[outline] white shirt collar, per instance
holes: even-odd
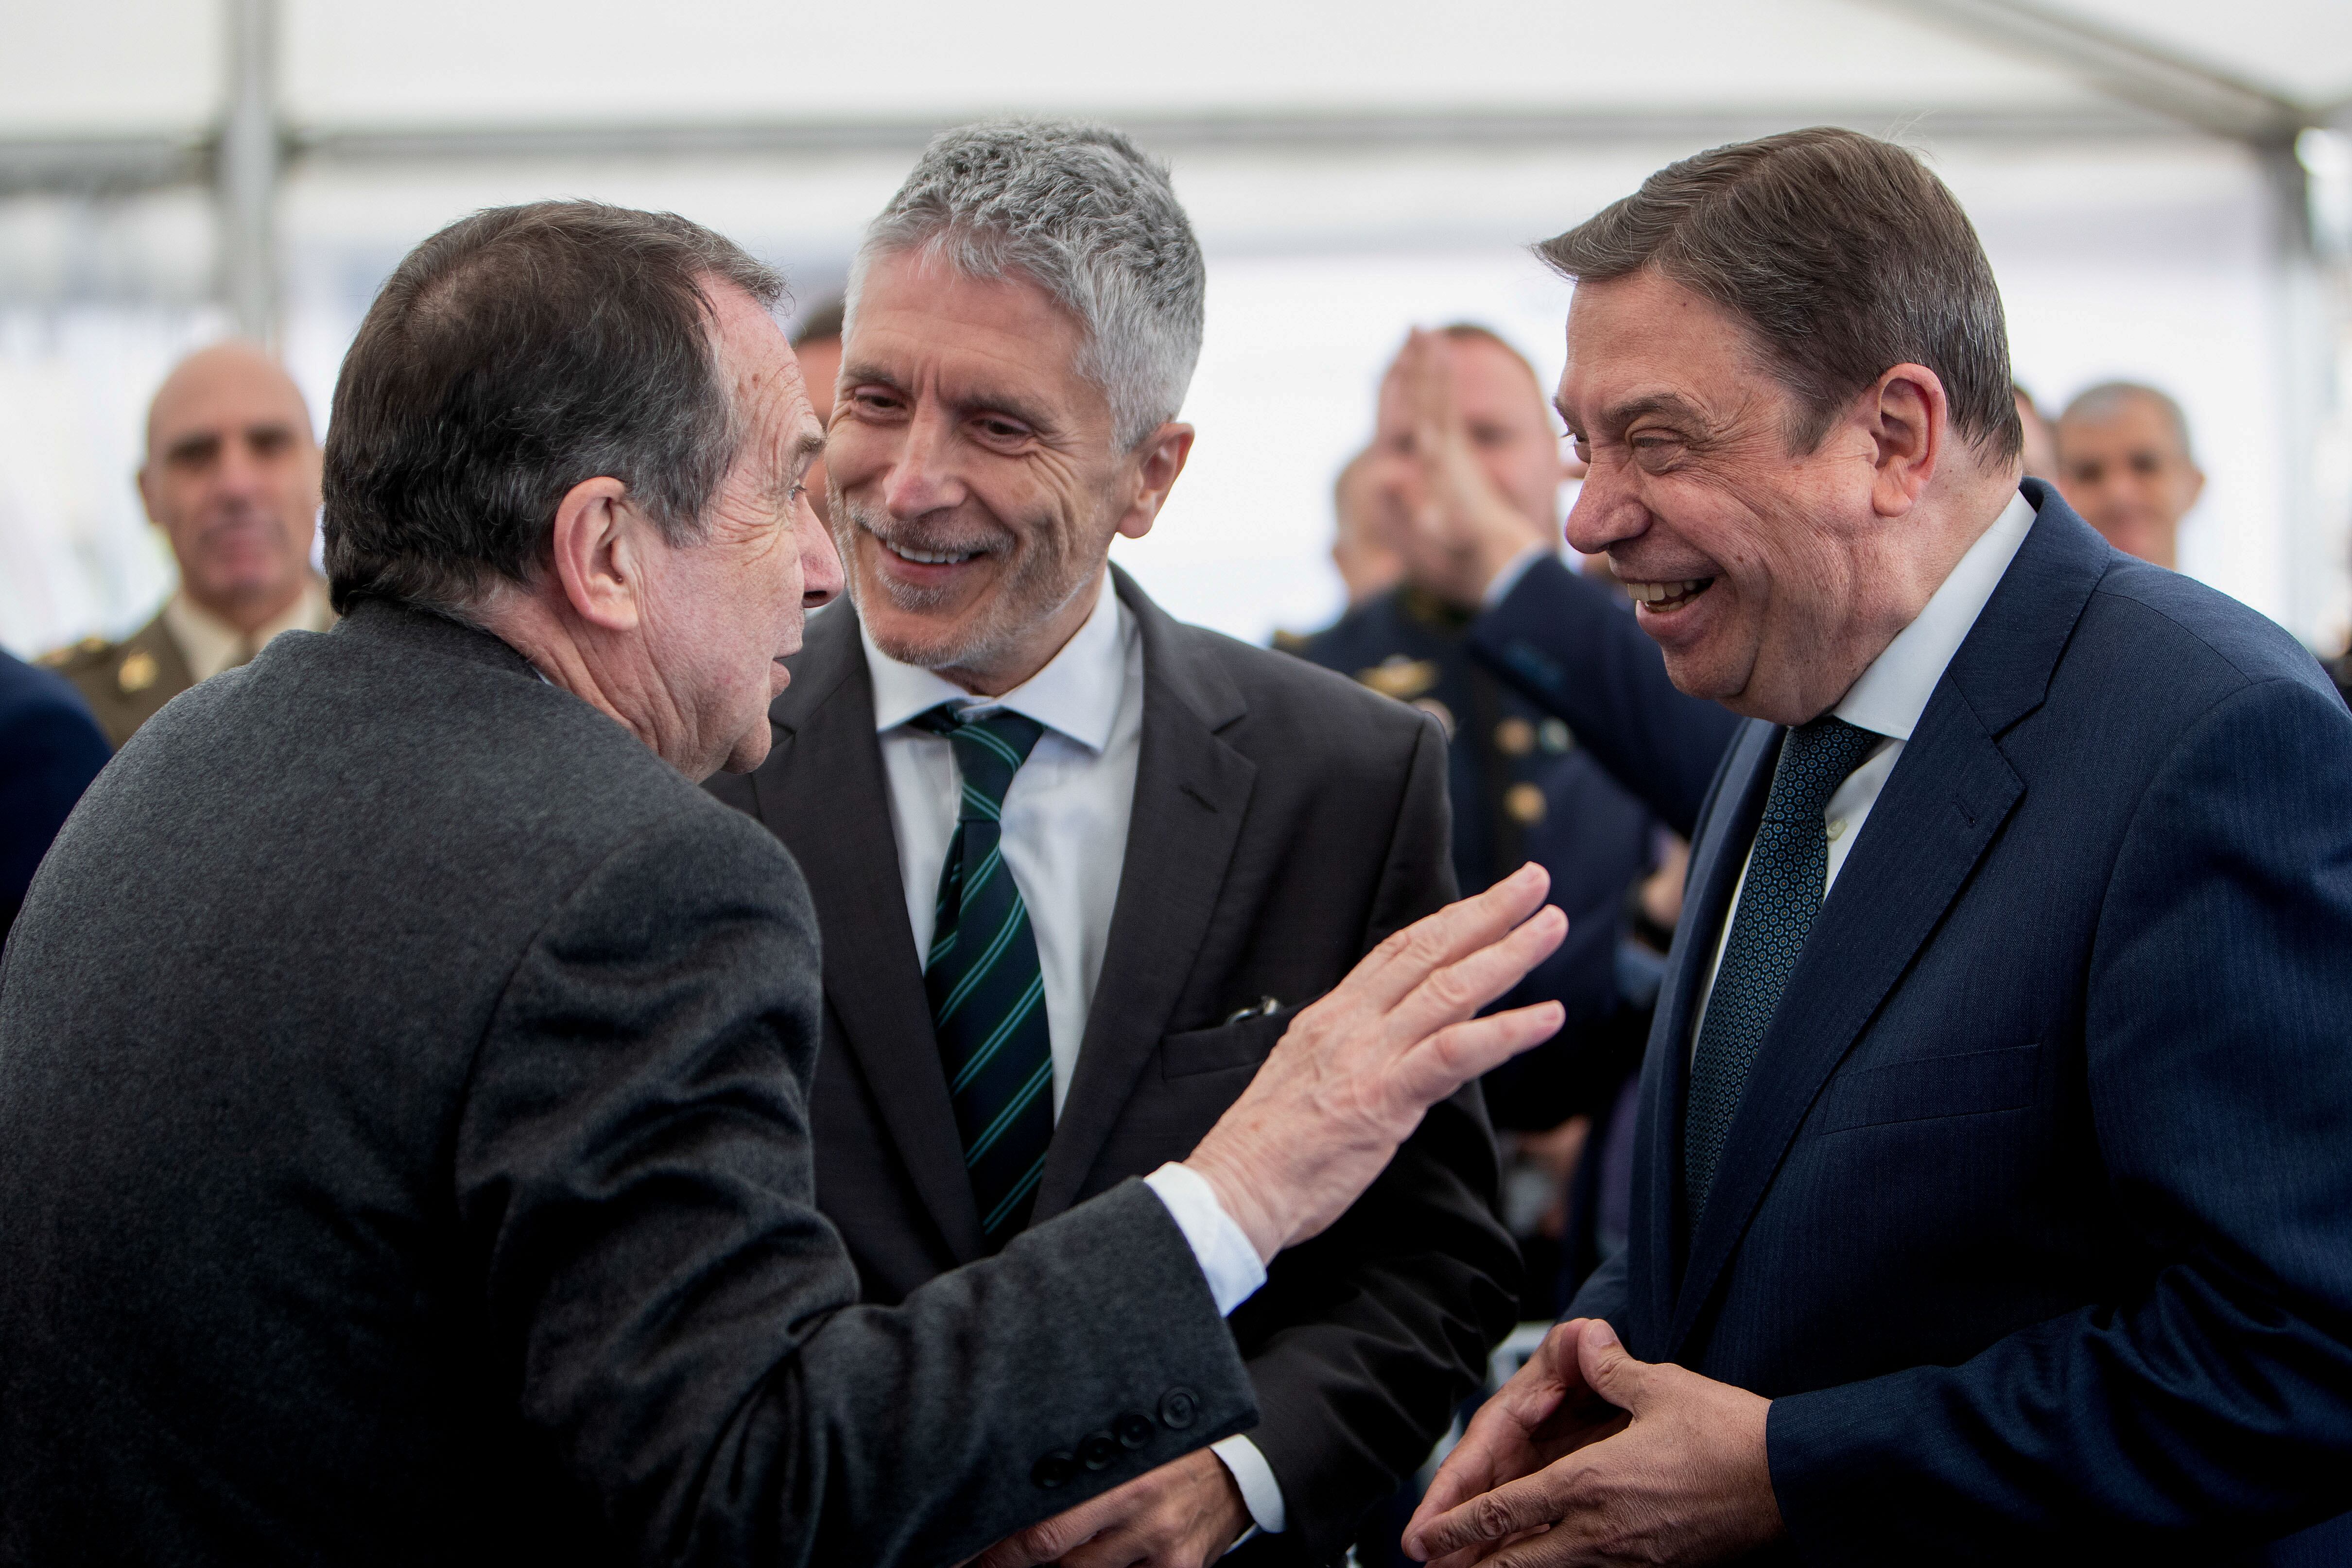
[[[1833,710],[1837,716],[1862,728],[1907,742],[1944,672],[1974,625],[2035,520],[2035,510],[2020,492],[1962,557],[1917,616],[1865,670]]]
[[[1029,680],[1000,698],[982,701],[929,669],[899,663],[881,652],[861,620],[859,630],[871,675],[877,733],[886,733],[944,702],[977,708],[1007,708],[1024,714],[1099,755],[1108,745],[1124,691],[1126,670],[1121,606],[1105,570],[1097,580],[1097,601],[1085,622],[1055,656]]]

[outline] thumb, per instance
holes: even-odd
[[[1587,1322],[1578,1346],[1579,1364],[1587,1385],[1609,1405],[1637,1414],[1652,1367],[1630,1356],[1607,1322],[1597,1319]]]

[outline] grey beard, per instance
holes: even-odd
[[[929,638],[893,637],[887,643],[875,628],[867,608],[871,593],[883,592],[899,611],[917,615],[937,609],[948,600],[945,589],[923,589],[885,580],[868,583],[858,569],[855,541],[861,530],[887,541],[892,530],[873,525],[880,518],[872,509],[851,503],[836,492],[833,498],[836,541],[851,601],[884,653],[897,662],[928,669],[959,668],[983,669],[999,661],[1031,626],[1066,604],[1075,584],[1055,594],[1045,591],[1052,574],[1052,560],[1041,551],[1029,550],[999,582],[982,612],[968,622]],[[898,542],[929,549],[942,549],[939,542],[920,538],[920,529],[900,529]],[[1035,597],[1051,600],[1025,614],[1026,601]],[[983,542],[1001,550],[1011,539],[1005,536]],[[961,549],[982,541],[954,540],[946,548]]]

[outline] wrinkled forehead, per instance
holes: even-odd
[[[1566,325],[1566,357],[1555,404],[1572,426],[1588,433],[1620,422],[1629,411],[1675,401],[1698,410],[1790,401],[1753,334],[1740,319],[1720,306],[1651,271],[1622,278],[1579,283],[1571,298]]]
[[[735,286],[705,278],[711,311],[707,324],[712,339],[718,378],[730,399],[737,428],[757,434],[772,454],[781,442],[784,452],[822,442],[822,430],[810,401],[801,367],[772,309]]]

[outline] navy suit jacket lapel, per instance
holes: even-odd
[[[1758,720],[1745,725],[1735,734],[1697,820],[1701,823],[1686,879],[1685,907],[1668,958],[1667,980],[1660,994],[1638,1093],[1637,1144],[1646,1177],[1635,1183],[1630,1218],[1631,1234],[1643,1241],[1629,1260],[1640,1263],[1628,1279],[1629,1342],[1638,1354],[1655,1360],[1672,1321],[1682,1252],[1676,1208],[1683,1109],[1687,1085],[1689,1036],[1698,990],[1759,821],[1784,731]]]
[[[873,1093],[880,1116],[950,1251],[961,1263],[986,1254],[907,915],[888,792],[875,723],[872,687],[854,610],[845,601],[810,624],[803,653],[790,662],[793,682],[771,707],[777,754],[753,778],[759,813],[793,851],[809,879],[822,936],[824,985],[828,999]]]
[[[1033,1207],[1033,1225],[1057,1215],[1074,1201],[1171,1020],[1209,928],[1254,789],[1256,766],[1220,736],[1248,712],[1239,690],[1214,660],[1184,648],[1180,629],[1122,573],[1113,569],[1114,586],[1138,622],[1142,642],[1145,685],[1140,754],[1120,883],[1087,1026]]]
[[[2029,482],[2038,520],[1942,679],[1873,809],[1806,942],[1733,1120],[1701,1224],[1693,1237],[1664,1354],[1679,1354],[1806,1114],[1885,997],[1930,936],[2026,789],[1999,747],[1997,737],[2042,703],[2059,654],[2112,552],[2039,482]]]

